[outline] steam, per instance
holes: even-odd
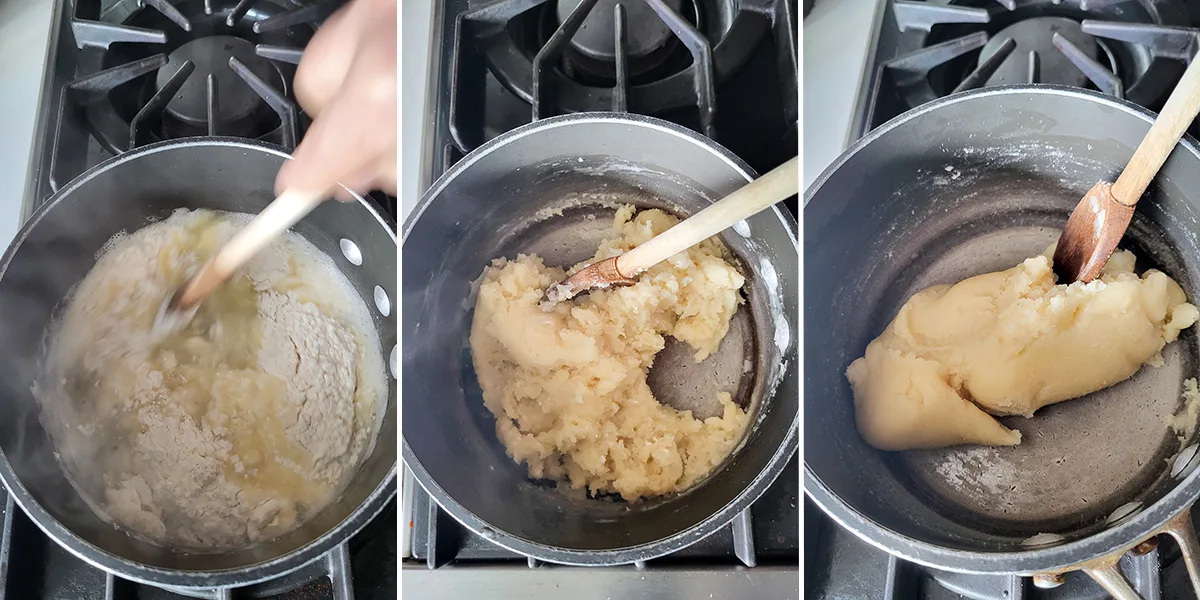
[[[43,413],[35,394],[46,382],[39,381],[48,348],[48,336],[54,328],[55,314],[94,261],[94,248],[89,248],[69,231],[59,231],[47,236],[49,228],[37,229],[25,240],[0,278],[0,340],[5,341],[0,349],[0,449],[20,483],[42,506],[61,520],[71,522],[94,518],[91,511],[69,481],[57,458],[54,442],[42,420],[54,417]]]

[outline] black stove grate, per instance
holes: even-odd
[[[805,597],[817,599],[878,598],[885,600],[947,600],[952,599],[987,600],[1103,600],[1110,597],[1092,579],[1080,572],[1069,573],[1058,587],[1042,588],[1031,578],[1012,574],[987,575],[955,573],[935,570],[911,563],[880,550],[859,539],[824,515],[815,505],[806,500],[804,509],[805,529]],[[1119,568],[1145,600],[1171,600],[1194,597],[1186,568],[1173,541],[1163,538],[1159,546],[1142,555],[1129,554],[1122,558]]]
[[[449,131],[433,173],[441,173],[450,164],[448,144],[460,156],[506,130],[550,115],[587,111],[625,111],[665,118],[717,139],[762,173],[794,156],[798,145],[797,22],[795,0],[643,0],[620,2],[612,0],[473,0],[447,3],[443,24],[447,59],[442,75],[449,100],[445,115]],[[762,136],[750,142],[750,131]]]
[[[1200,30],[1190,25],[1189,6],[1181,0],[1147,0],[1139,2],[1100,0],[978,0],[967,2],[893,0],[885,16],[874,76],[865,101],[859,136],[907,110],[952,93],[993,85],[1035,83],[1050,83],[1090,88],[1154,109],[1160,108],[1175,81],[1200,47]]]
[[[87,157],[72,150],[86,144],[86,137],[94,137],[114,155],[156,141],[191,135],[228,135],[261,139],[293,151],[304,125],[290,91],[295,61],[320,22],[340,3],[327,1],[301,6],[278,4],[269,0],[243,0],[234,6],[195,1],[129,0],[109,5],[81,0],[74,8],[70,30],[77,51],[77,76],[62,88],[51,156],[49,182],[54,191],[84,170]]]
[[[699,114],[700,131],[709,137],[715,137],[713,118],[715,111],[714,71],[712,46],[694,26],[663,0],[642,0],[689,50],[693,60],[691,84]],[[535,56],[532,63],[531,98],[533,121],[548,115],[554,104],[546,99],[554,65],[561,61],[567,48],[598,4],[598,0],[585,0],[576,5]],[[614,85],[612,89],[611,111],[626,112],[628,107],[628,65],[626,8],[622,3],[611,3],[614,51],[612,60],[614,65]]]
[[[301,600],[353,600],[394,598],[397,589],[395,532],[396,511],[394,502],[362,532],[324,557],[286,576],[256,585],[233,589],[211,590],[207,589],[167,590],[124,580],[86,564],[46,537],[25,515],[1,489],[0,492],[0,600],[27,600],[44,598],[58,600],[167,600],[183,598]]]
[[[49,93],[53,116],[45,143],[45,160],[32,194],[38,203],[102,159],[157,141],[204,134],[262,140],[292,152],[310,122],[295,102],[292,81],[305,46],[320,24],[346,2],[343,0],[76,0],[65,3],[65,24],[58,38],[54,79],[65,78]],[[395,198],[373,193],[370,197],[394,225],[399,212]]]

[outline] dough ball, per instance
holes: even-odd
[[[884,450],[937,447],[965,443],[1008,445],[1019,443],[1020,434],[1003,427],[990,415],[1032,415],[1042,406],[1090,394],[1131,377],[1200,316],[1176,281],[1153,269],[1139,277],[1134,271],[1135,256],[1125,250],[1115,253],[1099,279],[1086,284],[1055,285],[1049,256],[1036,256],[1009,270],[972,277],[952,286],[936,286],[913,295],[889,326],[846,371],[854,392],[857,425],[867,443]]]

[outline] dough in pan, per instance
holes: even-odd
[[[883,450],[930,448],[962,444],[1014,445],[1020,443],[1020,433],[1006,428],[989,415],[1031,415],[1043,406],[1089,394],[1129,378],[1200,317],[1175,280],[1153,269],[1139,277],[1134,271],[1135,256],[1126,250],[1115,253],[1098,280],[1085,284],[1056,285],[1049,257],[1054,249],[1010,269],[969,278],[957,284],[931,287],[911,297],[888,327],[846,371],[853,389],[858,429],[868,443]]]

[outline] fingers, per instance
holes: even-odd
[[[387,186],[395,190],[397,73],[396,56],[396,8],[394,3],[375,2],[383,7],[371,15],[359,37],[349,70],[343,81],[316,118],[294,154],[294,160],[286,162],[277,179],[277,192],[292,189],[308,193],[332,193],[338,181],[360,193],[368,191],[374,186]]]
[[[394,196],[398,193],[397,173],[398,153],[394,151],[382,157],[371,166],[355,175],[340,180],[341,185],[334,190],[334,197],[343,201],[353,200],[353,195],[347,190],[353,190],[361,194],[371,190],[379,190]]]
[[[298,67],[294,80],[295,94],[301,106],[309,116],[315,118],[329,103],[341,87],[355,54],[357,34],[368,22],[358,9],[364,3],[357,1],[342,8],[323,23],[305,49],[304,57]]]

